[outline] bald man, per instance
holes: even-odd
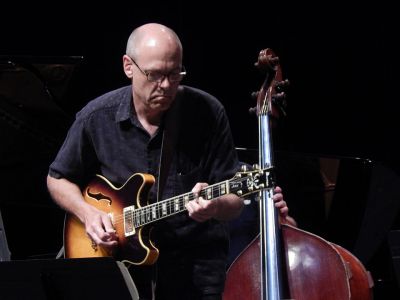
[[[226,113],[220,102],[213,96],[198,89],[180,84],[187,72],[182,63],[183,57],[182,44],[174,31],[161,24],[150,23],[137,28],[130,34],[125,54],[122,58],[124,72],[130,81],[129,85],[107,93],[91,101],[78,113],[56,158],[50,166],[47,181],[49,191],[55,202],[73,216],[78,229],[67,231],[67,240],[73,244],[76,231],[82,230],[88,242],[65,246],[72,250],[89,245],[88,251],[94,250],[93,255],[102,249],[120,260],[127,259],[135,265],[130,270],[141,299],[221,299],[223,292],[229,239],[226,221],[239,215],[243,206],[243,200],[235,194],[226,194],[209,201],[200,196],[200,191],[210,184],[218,183],[232,177],[238,170],[239,165]],[[169,207],[160,206],[159,212],[149,208],[148,214],[139,217],[132,212],[132,218],[137,230],[126,233],[126,228],[118,232],[118,221],[122,216],[122,208],[132,206],[144,206],[190,192],[194,201],[184,201],[184,207],[178,209],[175,202]],[[274,195],[274,200],[283,217],[287,217],[287,208],[279,188]],[[101,175],[100,192],[91,184],[97,173]],[[97,204],[103,200],[113,207],[111,213]],[[155,178],[154,185],[151,178],[142,174],[152,174]],[[91,195],[84,198],[82,191],[88,186],[86,195]],[[164,168],[168,174],[159,177]],[[158,220],[148,225],[148,220]]]

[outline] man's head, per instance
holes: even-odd
[[[149,23],[136,28],[131,34],[128,40],[127,45],[126,53],[123,57],[123,65],[126,76],[132,80],[134,101],[136,106],[142,106],[141,108],[145,110],[151,110],[157,112],[162,112],[169,108],[175,97],[180,81],[183,77],[182,72],[183,68],[182,61],[182,46],[178,37],[174,31],[164,25],[153,23]]]

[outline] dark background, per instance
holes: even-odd
[[[398,134],[399,127],[397,83],[398,23],[394,8],[382,1],[370,5],[339,3],[318,5],[308,4],[271,3],[267,1],[248,1],[217,8],[214,3],[181,1],[152,1],[145,3],[112,1],[106,5],[96,4],[89,8],[83,8],[78,4],[64,2],[45,7],[23,5],[3,8],[0,24],[0,53],[3,62],[10,58],[23,70],[27,70],[27,62],[32,61],[43,76],[43,66],[65,65],[67,74],[56,80],[57,72],[47,72],[41,80],[31,71],[21,72],[31,79],[10,77],[11,72],[3,72],[0,78],[2,96],[0,127],[1,147],[0,169],[2,197],[0,201],[4,224],[13,259],[53,256],[62,245],[63,212],[52,203],[45,188],[47,169],[63,139],[75,112],[94,96],[129,83],[122,72],[122,60],[128,36],[133,28],[147,22],[160,22],[174,29],[180,37],[184,47],[184,63],[189,74],[183,83],[203,89],[216,96],[226,107],[237,147],[253,149],[258,146],[256,118],[247,112],[256,103],[249,95],[260,88],[264,77],[254,66],[260,50],[269,47],[279,56],[283,75],[292,82],[287,91],[287,116],[281,126],[275,150],[295,155],[297,171],[289,173],[312,187],[311,181],[301,169],[319,157],[350,158],[367,165],[366,173],[348,173],[341,194],[348,196],[336,208],[336,214],[328,225],[316,219],[321,212],[314,202],[303,203],[305,192],[295,201],[295,196],[287,198],[292,213],[302,226],[353,250],[357,250],[357,237],[363,224],[380,223],[375,218],[387,220],[370,254],[359,252],[375,280],[377,294],[397,289],[391,249],[386,235],[398,228],[397,177],[400,170]],[[370,197],[376,200],[372,207],[383,214],[366,219]],[[47,82],[50,92],[44,92],[43,82]],[[380,180],[380,186],[371,180]],[[288,195],[297,195],[289,190]]]

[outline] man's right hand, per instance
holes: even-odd
[[[88,205],[88,207],[84,215],[84,222],[87,235],[88,235],[94,244],[104,247],[109,248],[117,246],[118,242],[118,237],[114,228],[111,221],[110,216],[106,213],[92,206]]]

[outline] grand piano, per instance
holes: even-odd
[[[12,259],[25,259],[29,257],[38,257],[53,256],[62,245],[62,226],[63,214],[49,198],[46,188],[46,177],[48,166],[61,144],[66,132],[73,118],[73,104],[77,102],[70,101],[73,96],[72,84],[82,60],[82,57],[40,57],[18,56],[0,56],[0,171],[2,196],[0,200],[0,208],[4,224],[3,235],[6,235]]]
[[[2,196],[0,200],[0,243],[0,260],[29,260],[35,258],[55,258],[62,245],[64,213],[52,201],[47,192],[45,181],[48,168],[63,140],[76,111],[82,104],[82,90],[77,81],[83,57],[42,57],[0,56],[0,171]],[[382,163],[365,158],[332,156],[325,155],[282,151],[276,151],[275,158],[277,183],[283,188],[291,213],[301,228],[316,234],[349,250],[363,262],[374,278],[376,299],[399,293],[400,279],[399,268],[400,238],[399,234],[400,178],[396,172]],[[230,263],[258,232],[258,203],[250,197],[241,216],[230,223],[232,241]],[[238,147],[239,158],[244,162],[251,164],[258,161],[257,151]]]

